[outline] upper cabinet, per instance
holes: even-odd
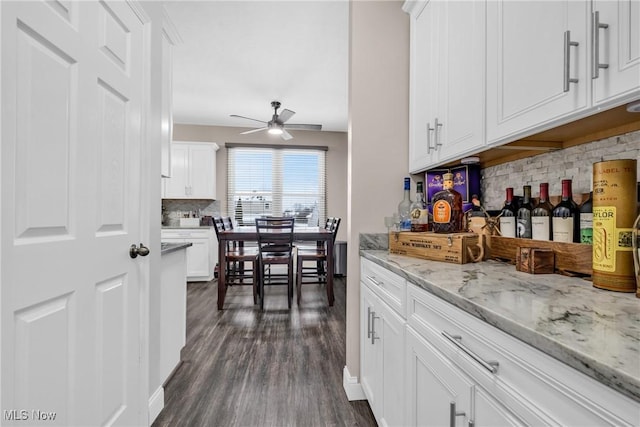
[[[604,104],[625,102],[638,98],[640,91],[640,1],[636,0],[629,1],[593,0],[592,5],[591,27],[592,37],[592,58],[593,104],[599,106]]]
[[[405,4],[405,10],[411,14],[411,53],[410,128],[410,172],[418,172],[435,163],[449,160],[481,148],[485,144],[484,115],[485,85],[485,64],[486,4],[485,0],[445,2],[432,0]]]
[[[531,1],[504,1],[489,1],[487,17],[489,24],[487,29],[487,138],[490,143],[521,133],[539,124],[558,120],[565,116],[588,107],[588,88],[591,83],[588,71],[589,2],[585,0]]]
[[[640,98],[640,0],[559,0],[553,1],[469,0],[455,1],[418,0],[405,2],[403,9],[411,15],[411,46],[409,171],[415,173],[502,145],[590,116]]]
[[[220,148],[216,143],[186,142],[174,141],[171,146],[171,178],[163,178],[163,198],[172,199],[216,199],[216,151]]]

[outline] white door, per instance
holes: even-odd
[[[382,347],[377,350],[382,354],[378,362],[382,365],[376,370],[382,378],[381,390],[382,396],[381,420],[380,424],[384,425],[395,426],[405,425],[404,396],[405,387],[404,378],[404,372],[405,324],[404,320],[384,303],[380,303],[377,308],[377,318],[372,326],[376,334],[380,339],[376,341],[376,345]]]
[[[215,182],[215,162],[216,150],[212,144],[202,144],[200,145],[193,145],[190,147],[189,160],[189,166],[190,170],[189,175],[189,197],[197,199],[215,199],[216,195]]]
[[[144,302],[146,258],[129,258],[129,245],[140,243],[141,228],[149,222],[140,216],[140,155],[143,96],[146,79],[143,65],[145,40],[144,24],[128,2],[64,2],[1,2],[1,124],[1,201],[1,293],[2,328],[1,365],[3,422],[19,425],[139,425],[146,422],[146,388],[142,383],[147,367],[141,360],[141,306]]]
[[[163,178],[164,184],[164,198],[187,198],[188,194],[188,190],[189,180],[188,176],[189,172],[189,150],[188,146],[175,143],[171,144],[171,178]]]
[[[378,393],[378,385],[380,381],[379,377],[381,373],[377,371],[377,361],[379,352],[377,351],[376,340],[371,338],[371,333],[372,317],[375,316],[376,306],[378,304],[377,299],[369,289],[365,285],[361,285],[360,309],[361,311],[360,323],[361,327],[361,335],[360,339],[361,345],[360,351],[361,367],[361,384],[370,406],[375,415],[379,414]]]

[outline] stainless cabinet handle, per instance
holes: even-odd
[[[435,141],[434,150],[436,150],[443,144],[440,141],[439,135],[440,133],[440,129],[443,125],[441,122],[440,124],[437,117],[434,122],[434,136]]]
[[[367,319],[367,333],[368,333],[367,337],[368,339],[371,338],[371,306],[367,307],[367,314],[368,318]]]
[[[375,333],[375,322],[374,324],[375,319],[379,319],[380,317],[375,315],[375,311],[371,311],[371,344],[375,344],[375,340],[378,339],[380,339],[380,337],[376,336]]]
[[[442,335],[449,340],[455,345],[490,372],[496,374],[498,370],[499,362],[495,361],[486,361],[472,351],[460,342],[463,339],[457,335],[451,335],[445,331],[442,331]]]
[[[570,83],[578,83],[579,80],[576,78],[571,78],[570,73],[570,48],[573,46],[577,46],[580,44],[577,42],[571,41],[570,36],[570,32],[568,29],[564,34],[564,67],[563,91],[568,93]]]
[[[427,123],[427,153],[430,154],[431,148],[432,150],[431,143],[431,132],[434,131],[434,128],[430,127],[430,123]],[[435,149],[435,147],[433,147],[434,151]]]
[[[367,275],[366,277],[371,281],[377,286],[380,286],[384,283],[382,282],[378,282],[375,277]]]
[[[455,427],[456,423],[456,417],[459,416],[466,416],[465,412],[461,411],[456,411],[456,404],[454,401],[450,402],[450,427]]]
[[[592,79],[597,79],[599,76],[599,69],[607,69],[609,65],[605,63],[604,65],[599,62],[599,37],[600,29],[608,29],[609,25],[604,23],[600,23],[599,18],[599,11],[594,11],[592,14],[592,25],[591,29],[592,41]]]

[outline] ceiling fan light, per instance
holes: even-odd
[[[283,130],[281,126],[275,125],[271,125],[270,127],[269,125],[268,133],[269,133],[273,135],[281,135],[283,132]]]

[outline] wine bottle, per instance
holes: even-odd
[[[513,199],[513,188],[509,186],[506,190],[506,200],[504,205],[501,211],[499,223],[500,223],[500,231],[502,236],[507,237],[516,237],[516,220],[517,210],[514,204]]]
[[[462,200],[462,195],[453,188],[453,174],[449,172],[443,175],[443,189],[434,195],[432,199],[433,211],[433,216],[432,231],[439,233],[450,233],[464,231],[463,221]]]
[[[531,186],[526,184],[523,188],[523,202],[521,206],[517,212],[517,219],[516,234],[518,238],[523,238],[532,239],[532,226],[531,217],[532,213],[531,194]]]
[[[550,217],[551,217],[554,206],[549,202],[548,187],[548,183],[540,183],[540,194],[538,203],[532,212],[532,239],[537,240],[543,240],[548,241],[552,239],[552,230]]]
[[[590,191],[588,199],[586,200],[580,205],[579,210],[580,236],[580,243],[589,244],[593,244],[593,203],[592,199],[593,195],[593,182],[591,181]]]
[[[572,198],[572,180],[566,179],[562,181],[562,201],[552,210],[552,229],[553,241],[564,242],[580,242],[579,208]]]
[[[420,181],[417,184],[417,189],[415,199],[410,208],[411,224],[411,232],[423,232],[428,231],[428,210],[427,205],[424,200],[423,183],[424,182]]]
[[[411,229],[410,209],[412,202],[410,199],[410,178],[405,176],[404,181],[404,193],[402,201],[398,204],[398,212],[400,223],[399,227],[400,231],[410,231]]]

